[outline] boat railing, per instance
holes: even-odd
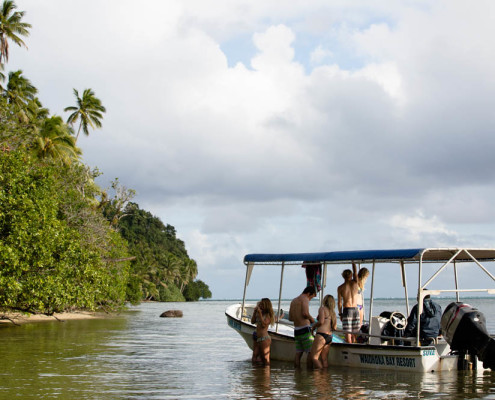
[[[404,337],[390,336],[370,334],[364,332],[358,331],[353,333],[354,335],[362,337],[367,339],[372,338],[377,338],[386,341],[380,344],[385,345],[391,344],[393,345],[397,342],[407,342],[412,344],[416,342],[416,337]],[[350,332],[339,329],[337,329],[332,332],[342,334],[347,334]],[[366,345],[366,342],[362,343]]]

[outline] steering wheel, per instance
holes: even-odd
[[[406,318],[401,312],[395,311],[396,312],[392,312],[389,319],[392,326],[395,328],[399,330],[403,330],[405,329],[407,324],[407,320]]]

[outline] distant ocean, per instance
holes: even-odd
[[[495,373],[452,372],[417,374],[395,371],[380,372],[354,368],[331,368],[325,371],[295,370],[291,363],[273,362],[270,368],[251,367],[251,352],[238,334],[227,325],[224,313],[227,306],[238,301],[228,301],[205,301],[193,303],[143,303],[112,319],[40,323],[28,325],[0,327],[0,388],[0,399],[231,399],[422,399],[495,399]],[[490,333],[495,333],[495,299],[472,298],[463,300],[484,313]],[[379,299],[374,302],[374,314],[383,311],[405,311],[405,305],[394,299]],[[159,318],[160,313],[169,309],[183,310],[184,318]],[[315,314],[319,304],[313,300],[310,310]],[[439,303],[444,307],[454,299],[440,299]],[[290,302],[284,301],[281,308],[287,307]]]

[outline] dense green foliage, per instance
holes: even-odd
[[[208,286],[204,282],[200,280],[196,280],[188,283],[185,289],[183,294],[187,302],[188,301],[196,301],[202,298],[207,299],[212,297],[212,294]]]
[[[81,162],[82,151],[77,147],[73,126],[79,121],[78,134],[81,130],[87,135],[90,128],[100,128],[105,108],[91,89],[84,89],[82,97],[74,90],[78,106],[67,107],[64,111],[71,112],[66,123],[60,116],[50,114],[37,97],[38,90],[20,70],[4,74],[5,66],[1,61],[8,61],[8,41],[24,45],[19,35],[27,36],[30,25],[22,21],[25,13],[15,11],[14,1],[4,0],[0,16],[0,310],[13,309],[29,312],[50,314],[70,309],[117,309],[127,301],[137,303],[142,300],[180,301],[211,297],[208,287],[200,281],[193,282],[198,272],[196,262],[188,257],[184,242],[177,238],[175,228],[129,202],[136,193],[120,185],[117,179],[111,184],[115,194],[113,199],[93,181],[99,174],[97,170],[92,171]]]
[[[130,253],[136,256],[136,260],[132,262],[130,282],[128,288],[128,294],[130,299],[141,297],[148,300],[167,301],[185,301],[183,293],[187,286],[197,275],[197,266],[195,261],[189,258],[183,241],[176,237],[176,231],[173,226],[164,224],[161,220],[145,210],[141,210],[136,203],[128,203],[118,222],[119,230],[124,238],[128,241]],[[104,211],[109,215],[109,219],[114,219],[111,206]]]
[[[128,276],[128,264],[122,263],[117,264],[103,260],[128,255],[125,243],[96,212],[76,189],[63,190],[60,174],[67,176],[75,173],[55,164],[39,164],[27,153],[20,151],[1,151],[0,156],[0,306],[32,312],[51,313],[74,308],[119,307],[125,300],[125,288]],[[82,207],[89,221],[100,221],[89,228],[81,218]],[[94,235],[99,236],[104,242],[99,241]]]

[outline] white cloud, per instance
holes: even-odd
[[[390,220],[391,227],[396,229],[397,235],[401,236],[405,242],[414,243],[426,247],[436,247],[451,246],[457,244],[458,240],[458,234],[454,231],[448,228],[441,222],[437,216],[427,218],[421,210],[417,210],[415,215],[410,216],[406,215],[394,215]]]
[[[319,65],[323,63],[327,60],[331,58],[334,54],[329,50],[322,47],[324,46],[319,45],[311,52],[310,57],[310,61],[311,65]]]
[[[495,29],[491,19],[495,6],[491,1],[478,1],[476,8],[464,1],[406,2],[373,1],[373,8],[366,1],[294,1],[289,8],[282,1],[142,1],[138,7],[131,1],[17,0],[19,9],[27,11],[26,21],[34,24],[27,51],[12,44],[10,69],[22,68],[39,90],[41,100],[54,114],[73,103],[72,87],[81,90],[90,86],[108,109],[102,128],[79,140],[87,163],[99,167],[107,181],[119,176],[121,182],[138,191],[137,203],[174,225],[198,263],[201,278],[218,290],[217,297],[234,296],[234,284],[225,289],[217,273],[241,264],[243,252],[288,251],[403,247],[438,244],[493,242],[494,153],[495,49],[491,42]],[[243,55],[234,62],[223,44]]]

